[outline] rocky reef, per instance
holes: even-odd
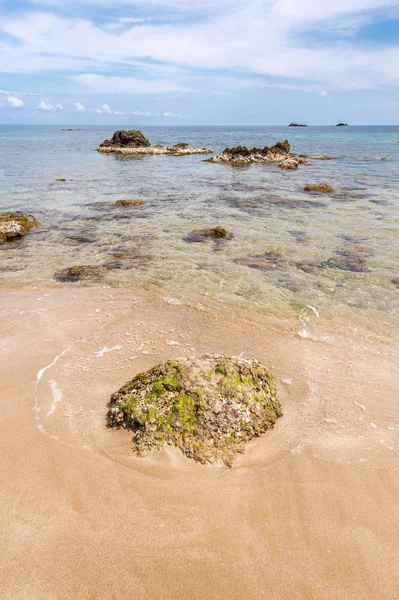
[[[110,140],[107,139],[102,142],[97,149],[100,152],[108,153],[131,154],[164,154],[174,156],[181,156],[195,154],[209,154],[213,151],[205,148],[193,148],[189,143],[181,142],[169,147],[158,144],[152,146],[147,138],[138,130],[131,130],[127,131],[119,130],[115,132]]]
[[[34,216],[30,214],[26,215],[19,213],[8,213],[0,215],[0,245],[10,240],[22,237],[33,228],[40,225]]]
[[[243,452],[245,443],[260,435],[273,426],[282,413],[271,374],[257,361],[219,355],[206,355],[200,358],[186,358],[170,360],[136,376],[111,397],[107,419],[107,426],[128,429],[133,432],[133,450],[140,455],[168,444],[176,446],[187,456],[204,464],[218,462],[231,467],[235,454]]]
[[[283,142],[277,142],[274,146],[270,147],[259,148],[255,147],[250,149],[246,146],[239,146],[231,148],[227,148],[222,152],[207,160],[207,162],[219,162],[228,163],[234,165],[247,165],[253,163],[280,163],[281,168],[286,169],[294,169],[298,167],[299,161],[296,157],[290,155],[290,145],[287,139]]]

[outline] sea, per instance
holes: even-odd
[[[37,285],[77,285],[57,282],[56,273],[73,265],[94,265],[102,267],[102,285],[150,289],[173,301],[193,297],[257,311],[286,310],[300,314],[305,310],[348,319],[354,324],[360,318],[376,323],[393,323],[398,314],[399,282],[399,127],[198,127],[139,127],[152,144],[171,145],[182,141],[217,152],[236,145],[263,147],[288,139],[293,153],[328,157],[332,160],[309,160],[296,171],[282,171],[274,164],[255,164],[244,167],[204,162],[207,156],[122,156],[95,152],[100,143],[112,135],[117,126],[79,126],[71,131],[72,126],[0,126],[0,213],[15,211],[33,214],[42,225],[21,239],[0,246],[0,286]],[[193,231],[221,226],[231,234],[225,239],[194,242]],[[331,195],[316,195],[304,191],[305,184],[328,183],[335,189]],[[119,199],[143,199],[143,205],[121,209],[112,205]]]

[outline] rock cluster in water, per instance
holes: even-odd
[[[168,147],[158,144],[152,146],[147,138],[138,130],[131,130],[127,131],[119,130],[115,132],[110,140],[104,140],[97,149],[100,152],[126,154],[165,154],[175,156],[180,156],[194,154],[209,154],[213,151],[205,148],[193,148],[190,144],[183,142],[178,143],[172,146]]]
[[[291,127],[309,127],[305,124],[292,123],[288,126]]]
[[[107,416],[108,427],[126,428],[133,431],[133,448],[140,456],[165,444],[176,445],[186,456],[203,463],[221,462],[230,466],[236,454],[242,452],[246,442],[260,435],[273,426],[282,413],[271,374],[257,361],[218,355],[207,355],[200,358],[183,358],[162,363],[144,373],[139,374],[112,395]]]
[[[346,126],[344,127],[348,126],[348,124],[343,122],[338,123],[336,126],[341,127]]]
[[[250,149],[246,146],[239,146],[231,148],[226,148],[224,151],[209,159],[208,162],[220,162],[229,163],[235,165],[244,165],[254,163],[280,163],[281,169],[294,169],[298,168],[299,161],[297,157],[290,155],[290,145],[287,139],[283,142],[277,142],[274,146],[270,147],[259,148],[255,147]]]
[[[0,245],[10,240],[22,237],[33,228],[40,225],[34,216],[30,214],[26,215],[19,213],[9,213],[0,215]]]

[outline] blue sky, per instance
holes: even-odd
[[[191,124],[234,125],[283,125],[295,121],[311,124],[333,124],[342,120],[354,124],[399,124],[399,0],[242,0],[88,0],[0,0],[0,123],[111,124],[117,126]]]

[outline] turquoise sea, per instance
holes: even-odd
[[[319,127],[299,128],[277,127],[140,127],[152,143],[171,144],[182,141],[217,151],[240,144],[262,147],[288,138],[293,153],[332,156],[330,161],[311,160],[294,172],[283,172],[274,165],[231,166],[204,162],[201,155],[183,157],[106,155],[94,151],[101,141],[111,136],[116,127],[84,127],[77,131],[62,131],[62,126],[0,126],[0,212],[17,211],[34,214],[42,226],[22,239],[0,246],[0,283],[13,285],[26,283],[55,284],[54,273],[62,268],[77,264],[104,266],[104,285],[140,287],[157,290],[169,297],[196,296],[256,309],[286,309],[300,311],[309,304],[320,313],[390,318],[398,312],[399,156],[399,127]],[[230,241],[190,243],[183,239],[193,230],[221,225],[234,235]],[[305,183],[330,183],[336,192],[328,196],[316,196],[303,192]],[[120,199],[143,199],[144,205],[121,210],[109,205]]]

